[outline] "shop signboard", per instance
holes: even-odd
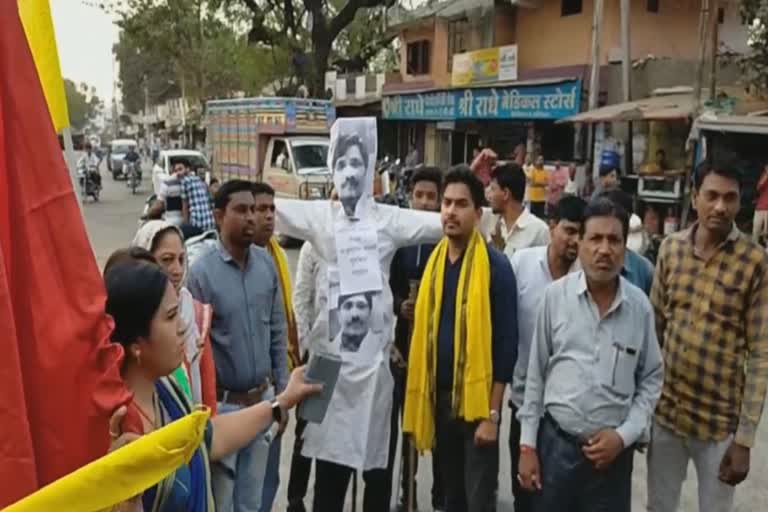
[[[580,111],[581,101],[581,80],[572,80],[553,84],[483,88],[468,88],[412,94],[385,96],[382,100],[382,111],[383,119],[392,120],[419,120],[442,121],[471,120],[515,120],[557,120],[574,115]]]
[[[517,44],[499,47],[487,48],[453,55],[452,76],[452,83],[453,87],[517,80]]]

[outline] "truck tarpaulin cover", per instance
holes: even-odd
[[[108,421],[116,407],[130,398],[118,372],[123,350],[108,341],[111,326],[104,313],[105,293],[35,67],[14,0],[0,1],[0,355],[0,509],[42,486],[105,454],[109,446]]]

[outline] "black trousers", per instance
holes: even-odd
[[[451,393],[440,391],[437,396],[436,419],[436,437],[437,451],[443,470],[442,476],[444,486],[447,512],[475,512],[484,510],[493,500],[497,481],[499,461],[498,443],[478,448],[473,441],[477,423],[469,423],[453,417],[451,406]]]
[[[518,410],[510,402],[511,416],[509,443],[511,466],[511,478],[512,492],[514,499],[514,508],[515,512],[531,512],[531,501],[532,495],[521,486],[518,479],[520,454],[519,446],[521,433],[521,426],[516,416]]]
[[[607,469],[597,470],[582,452],[582,444],[561,430],[550,416],[546,415],[541,421],[538,436],[537,446],[542,478],[542,490],[532,494],[532,512],[631,512],[631,481],[634,447],[626,448]]]
[[[307,492],[312,466],[312,459],[302,456],[301,452],[303,445],[303,440],[302,438],[307,422],[296,417],[295,439],[291,462],[290,472],[287,490],[288,508],[288,512],[305,512],[304,498]]]
[[[403,412],[406,388],[406,370],[391,364],[391,369],[394,380],[393,403],[392,413],[388,468],[387,469],[390,481],[390,485],[393,480],[394,464],[397,448],[398,432],[400,431],[401,419]],[[417,510],[417,491],[416,478],[419,462],[419,455],[411,451],[409,436],[403,433],[401,447],[401,484],[400,504],[407,505],[409,501],[409,493],[412,487],[414,495],[413,504]],[[433,482],[431,492],[432,508],[444,508],[444,488],[442,480],[442,470],[437,450],[433,450],[432,458]],[[413,480],[409,481],[410,468],[413,463]]]
[[[315,465],[315,482],[313,508],[313,512],[343,512],[345,500],[350,479],[354,472],[352,468],[326,461],[316,460]],[[362,472],[365,484],[363,506],[363,512],[390,512],[389,507],[391,499],[391,478],[388,478],[386,469],[375,469]]]

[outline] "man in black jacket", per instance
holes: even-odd
[[[399,249],[393,259],[390,272],[390,285],[393,296],[394,312],[397,317],[395,336],[395,344],[391,366],[394,379],[394,396],[392,412],[392,422],[388,470],[391,479],[393,471],[401,415],[405,397],[407,360],[409,349],[410,333],[414,316],[416,289],[430,255],[435,246],[431,244],[422,244]],[[432,167],[425,167],[416,171],[411,180],[410,204],[412,209],[432,211],[440,211],[440,193],[442,182],[442,170]],[[401,500],[398,506],[398,511],[408,511],[409,493],[413,492],[413,510],[417,510],[415,477],[418,464],[418,456],[412,451],[408,437],[404,436],[402,442],[402,456],[401,460],[402,486]],[[434,510],[439,511],[444,509],[444,493],[440,476],[440,466],[433,451],[433,470],[432,505]],[[414,479],[409,481],[412,466]]]

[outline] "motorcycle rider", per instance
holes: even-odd
[[[123,161],[135,165],[136,174],[139,179],[141,178],[141,173],[140,162],[141,158],[139,154],[134,146],[129,146],[128,151],[124,157]]]
[[[81,178],[85,178],[87,174],[88,180],[92,181],[99,190],[101,187],[101,178],[99,170],[100,158],[94,153],[90,143],[86,143],[84,147],[86,153],[80,157],[77,164],[78,174]]]

